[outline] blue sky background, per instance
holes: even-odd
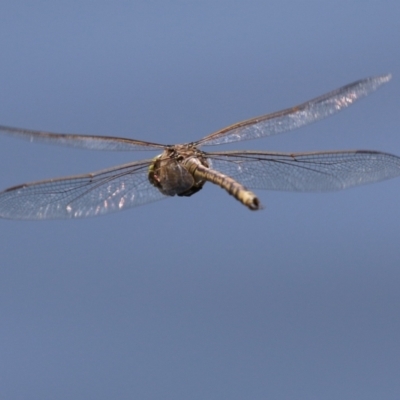
[[[6,399],[353,399],[398,399],[400,360],[400,179],[336,193],[316,194],[257,192],[266,209],[252,213],[221,190],[209,185],[192,198],[173,198],[113,215],[87,220],[31,222],[0,220],[0,397]],[[291,133],[224,148],[287,151],[369,148],[400,154],[400,30],[398,1],[186,1],[102,1],[4,1],[0,4],[0,124],[60,132],[123,136],[164,143],[177,143],[195,140],[236,121],[289,107],[363,77],[391,72],[394,79],[382,89],[338,115]],[[4,188],[28,181],[92,171],[136,159],[149,157],[149,153],[103,153],[34,144],[0,136],[0,186]]]

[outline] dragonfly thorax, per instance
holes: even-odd
[[[197,178],[188,170],[188,165],[194,163],[208,168],[209,166],[206,158],[202,152],[192,145],[176,145],[167,147],[162,154],[154,158],[153,162],[149,167],[149,171],[148,176],[150,183],[159,189],[161,193],[170,196],[178,195],[179,196],[190,196],[202,189],[206,180]]]

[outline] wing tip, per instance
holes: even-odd
[[[388,74],[381,75],[374,78],[371,78],[379,85],[389,82],[392,78],[392,74],[390,73],[386,73]]]

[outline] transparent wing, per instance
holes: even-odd
[[[305,192],[314,192],[333,191],[392,178],[400,175],[400,157],[385,153],[373,151],[357,151],[350,151],[295,153],[236,152],[206,153],[212,168],[232,177],[250,189],[260,189]]]
[[[54,179],[26,184],[10,188],[0,193],[0,217],[7,218],[26,219],[84,218],[121,210],[166,198],[160,191],[150,184],[148,177],[148,169],[151,159],[122,165],[90,174]]]
[[[40,131],[2,126],[0,126],[0,133],[10,135],[34,142],[41,142],[79,148],[95,150],[124,151],[151,150],[159,150],[164,148],[166,146],[159,144],[131,139],[115,137],[87,135],[64,134]]]
[[[197,145],[217,145],[239,141],[259,138],[277,134],[292,130],[324,118],[337,112],[349,106],[359,99],[366,96],[391,79],[391,75],[384,75],[358,81],[306,102],[295,107],[243,121],[227,127],[207,136],[195,143]]]

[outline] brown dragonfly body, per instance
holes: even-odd
[[[189,144],[187,145],[178,145],[169,147],[159,156],[155,158],[149,169],[149,179],[152,184],[160,190],[160,192],[168,196],[190,196],[202,189],[206,181],[213,183],[224,189],[251,210],[258,210],[261,204],[255,194],[248,190],[238,182],[226,175],[218,171],[211,169],[207,161],[207,156],[193,145]]]

